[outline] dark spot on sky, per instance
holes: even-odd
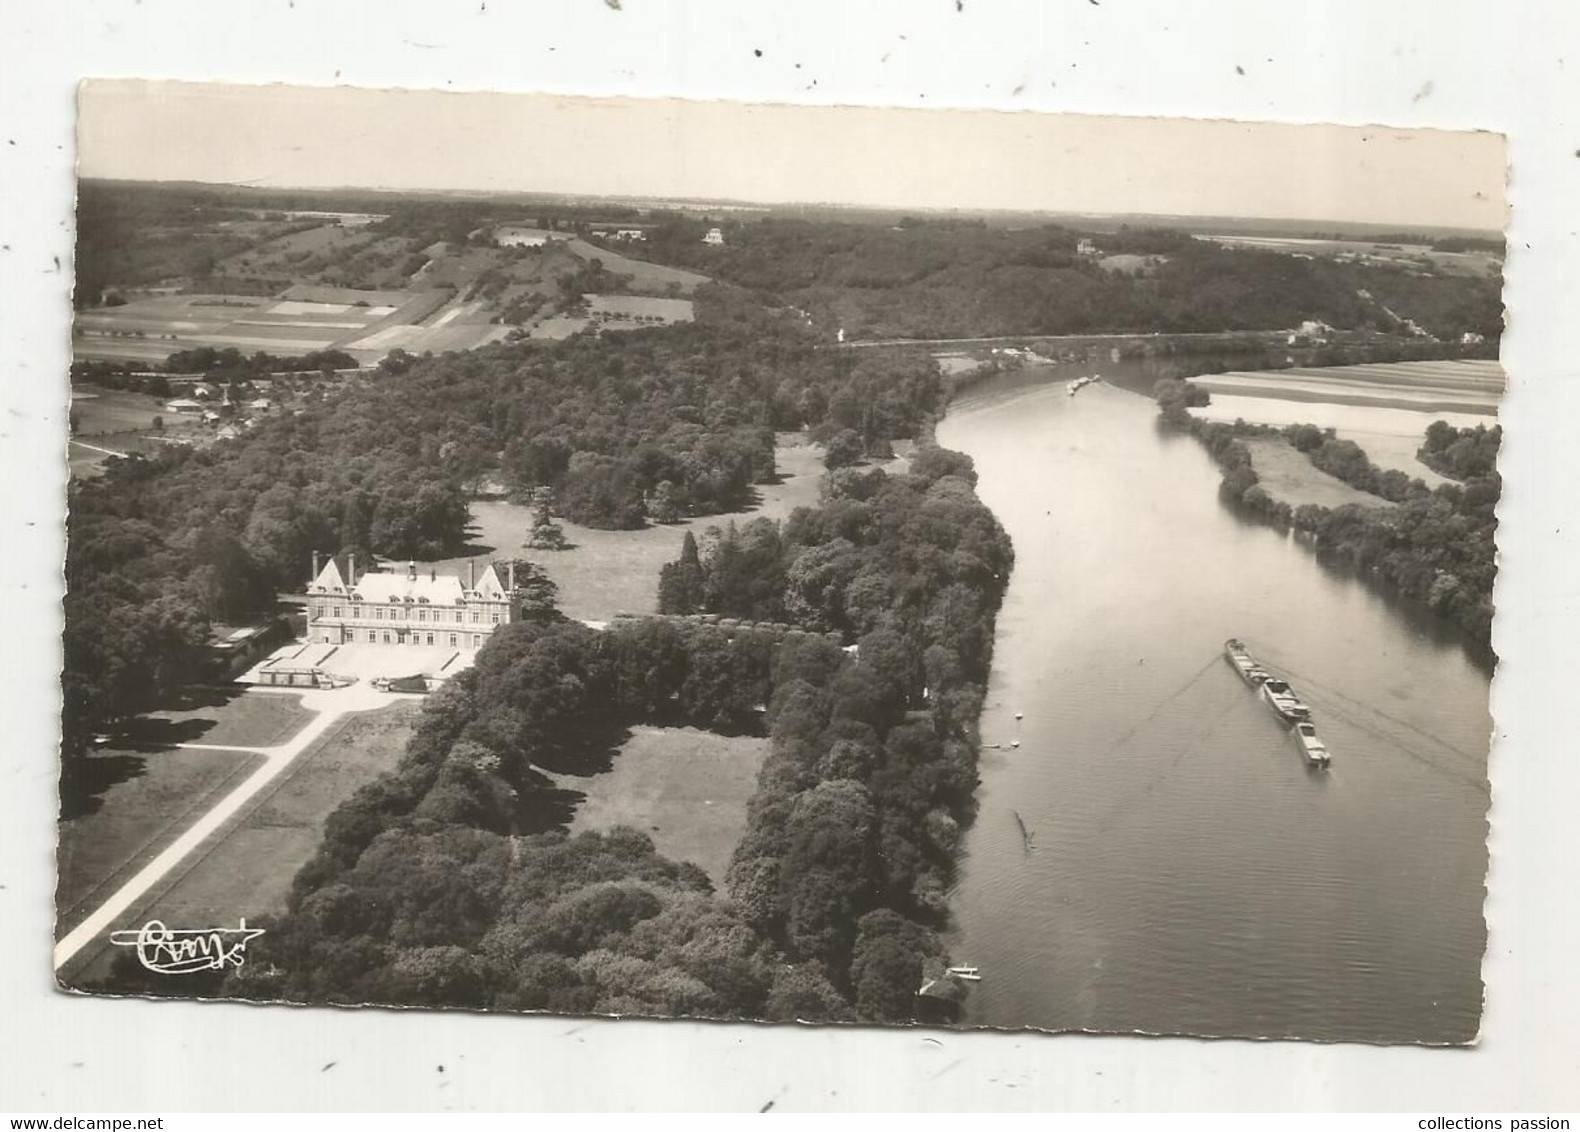
[[[1238,75],[1244,76],[1246,72],[1244,70],[1242,66],[1236,64],[1235,70]]]
[[[766,1113],[774,1107],[775,1101],[771,1098],[759,1108],[759,1113]]]
[[[762,58],[763,52],[759,49],[754,49],[753,53],[755,57]]]
[[[437,1066],[437,1072],[441,1073],[441,1074],[445,1072],[445,1066],[441,1064]]]
[[[955,7],[957,12],[963,12],[964,7],[963,0],[955,0]]]
[[[333,1068],[337,1065],[337,1061],[329,1061],[322,1066],[320,1072],[326,1072]]]
[[[606,6],[613,10],[619,11],[622,10],[622,5],[621,0],[604,0]]]

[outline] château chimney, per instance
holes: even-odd
[[[475,559],[468,559],[468,582],[467,589],[469,592],[475,590]]]
[[[349,552],[348,559],[346,585],[348,589],[354,587],[356,582],[355,560],[355,556],[354,552]]]
[[[437,577],[436,569],[432,568],[430,570],[430,582],[435,582]]]
[[[316,549],[312,553],[312,574],[308,584],[315,582],[320,572],[320,554]]]
[[[409,580],[415,580],[417,575],[416,576],[415,560],[409,560],[408,565],[408,576]]]
[[[508,585],[508,593],[513,596],[516,590],[515,577],[515,560],[511,559],[507,565]]]

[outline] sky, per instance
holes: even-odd
[[[1502,230],[1505,219],[1505,147],[1501,134],[1450,131],[998,112],[766,105],[695,101],[567,98],[555,96],[102,80],[84,83],[79,96],[79,171],[82,177],[195,181],[267,187],[324,187],[496,191],[842,204],[909,208],[1255,217]]]

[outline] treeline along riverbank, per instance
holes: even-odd
[[[1496,508],[1502,488],[1495,460],[1501,437],[1501,426],[1458,429],[1440,420],[1426,430],[1418,457],[1428,466],[1459,481],[1432,488],[1398,470],[1377,468],[1358,445],[1308,423],[1279,428],[1265,425],[1204,421],[1188,411],[1207,402],[1207,395],[1186,381],[1166,378],[1155,388],[1162,427],[1188,431],[1207,447],[1223,472],[1223,497],[1246,512],[1309,537],[1318,552],[1339,559],[1409,600],[1437,612],[1461,628],[1477,651],[1490,659],[1496,556]],[[1387,509],[1352,504],[1335,508],[1306,504],[1292,508],[1262,488],[1244,437],[1279,436],[1308,457],[1316,468],[1395,506]]]

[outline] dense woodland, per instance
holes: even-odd
[[[781,529],[765,521],[709,538],[706,555],[690,544],[681,561],[700,568],[709,607],[781,613],[803,627],[795,632],[675,619],[628,619],[601,633],[547,615],[499,630],[471,669],[432,695],[398,769],[367,786],[330,817],[319,852],[297,877],[287,916],[269,925],[249,963],[216,992],[247,997],[642,1014],[887,1021],[908,1020],[925,963],[943,952],[938,937],[960,824],[969,818],[976,777],[975,723],[987,678],[995,613],[1013,561],[1007,538],[975,494],[969,459],[925,446],[904,475],[869,472],[832,483],[823,506],[798,510]],[[723,895],[693,866],[660,858],[645,835],[627,829],[565,837],[566,798],[540,770],[596,771],[632,724],[642,722],[738,731],[767,727],[773,741]],[[760,556],[777,558],[777,595],[727,568],[733,544],[750,537]],[[166,993],[124,963],[117,978]]]
[[[1501,280],[1419,274],[1403,268],[1356,265],[1246,248],[1229,249],[1171,229],[1126,230],[1094,237],[1103,256],[1163,257],[1139,268],[1105,269],[1096,257],[1077,254],[1080,232],[1050,224],[1034,229],[991,228],[979,221],[915,221],[891,227],[847,223],[767,220],[730,226],[724,248],[701,245],[698,224],[680,221],[661,227],[631,253],[693,269],[807,309],[823,327],[842,327],[852,338],[943,338],[1017,334],[1170,333],[1289,328],[1313,318],[1344,329],[1397,331],[1408,318],[1440,338],[1456,340],[1468,331],[1495,340],[1502,330]]]
[[[1317,549],[1353,566],[1411,600],[1439,612],[1463,628],[1477,646],[1490,648],[1496,561],[1496,510],[1502,483],[1495,466],[1501,426],[1458,429],[1440,420],[1428,428],[1420,458],[1435,470],[1462,481],[1432,488],[1396,469],[1378,469],[1355,442],[1337,439],[1332,432],[1305,423],[1281,429],[1245,423],[1206,422],[1183,413],[1183,405],[1204,403],[1202,392],[1173,379],[1158,384],[1157,397],[1163,419],[1172,427],[1186,427],[1206,445],[1223,472],[1224,497],[1256,515],[1311,535]],[[1280,435],[1310,459],[1316,467],[1362,491],[1397,504],[1391,508],[1348,506],[1329,508],[1308,504],[1295,508],[1273,498],[1261,487],[1243,436]]]
[[[200,451],[172,444],[156,456],[110,460],[102,479],[72,482],[70,504],[65,682],[68,762],[103,725],[149,707],[197,671],[207,622],[241,620],[271,609],[274,594],[299,585],[313,551],[356,551],[400,559],[434,559],[457,553],[467,544],[468,492],[482,479],[495,477],[523,496],[548,494],[555,512],[590,527],[621,528],[743,508],[754,499],[754,485],[772,478],[774,429],[850,430],[872,443],[914,434],[941,405],[942,388],[935,365],[924,355],[862,355],[816,350],[804,325],[746,302],[721,299],[708,322],[548,343],[521,343],[438,357],[392,356],[378,371],[296,414],[263,421],[241,437]]]

